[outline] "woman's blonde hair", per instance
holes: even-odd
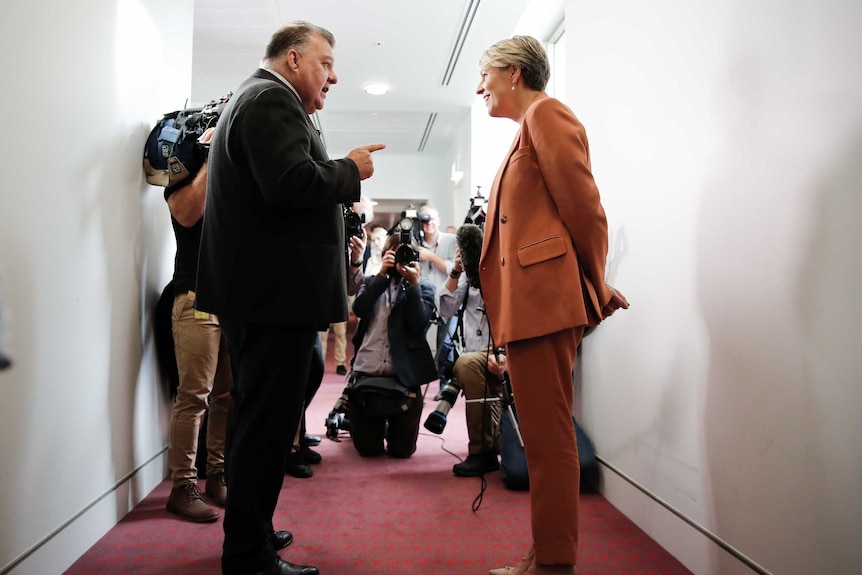
[[[527,87],[536,91],[543,91],[547,85],[550,75],[550,66],[545,49],[539,41],[530,36],[514,36],[514,37],[496,42],[483,53],[479,61],[480,68],[487,65],[498,68],[503,69],[513,66],[520,69],[522,77]]]

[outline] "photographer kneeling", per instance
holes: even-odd
[[[393,233],[385,242],[380,274],[365,277],[353,305],[353,311],[360,321],[353,339],[356,353],[352,363],[353,384],[348,409],[350,432],[354,446],[360,455],[369,457],[387,453],[392,457],[408,458],[415,452],[422,409],[421,386],[438,378],[437,369],[426,336],[435,309],[435,291],[432,283],[420,277],[419,266],[408,245],[401,245],[401,236]]]
[[[441,314],[458,315],[458,324],[456,338],[462,343],[464,351],[454,362],[452,384],[463,391],[466,403],[466,419],[468,434],[468,456],[464,461],[453,466],[453,472],[456,476],[467,477],[479,476],[500,468],[497,455],[500,451],[499,429],[502,409],[500,398],[502,389],[501,376],[506,372],[506,357],[490,351],[490,331],[484,311],[484,304],[478,284],[477,272],[471,270],[462,275],[464,269],[460,245],[456,252],[454,268],[447,279],[440,297]],[[445,422],[445,416],[435,422],[430,416],[425,427],[436,433],[441,433]],[[471,239],[463,227],[459,232],[459,244]],[[481,249],[481,235],[477,245],[473,264],[478,267],[478,253]]]

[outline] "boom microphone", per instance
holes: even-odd
[[[461,261],[470,286],[475,288],[480,289],[479,267],[483,241],[483,232],[481,228],[474,224],[464,224],[457,230],[456,239],[461,256]]]

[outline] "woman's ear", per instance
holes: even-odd
[[[516,84],[520,77],[521,73],[521,69],[512,65],[509,69],[512,84]]]

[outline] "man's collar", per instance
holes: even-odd
[[[273,75],[288,87],[293,94],[299,99],[301,104],[301,99],[297,91],[287,79],[273,69],[269,67],[263,66],[262,69],[268,72]]]

